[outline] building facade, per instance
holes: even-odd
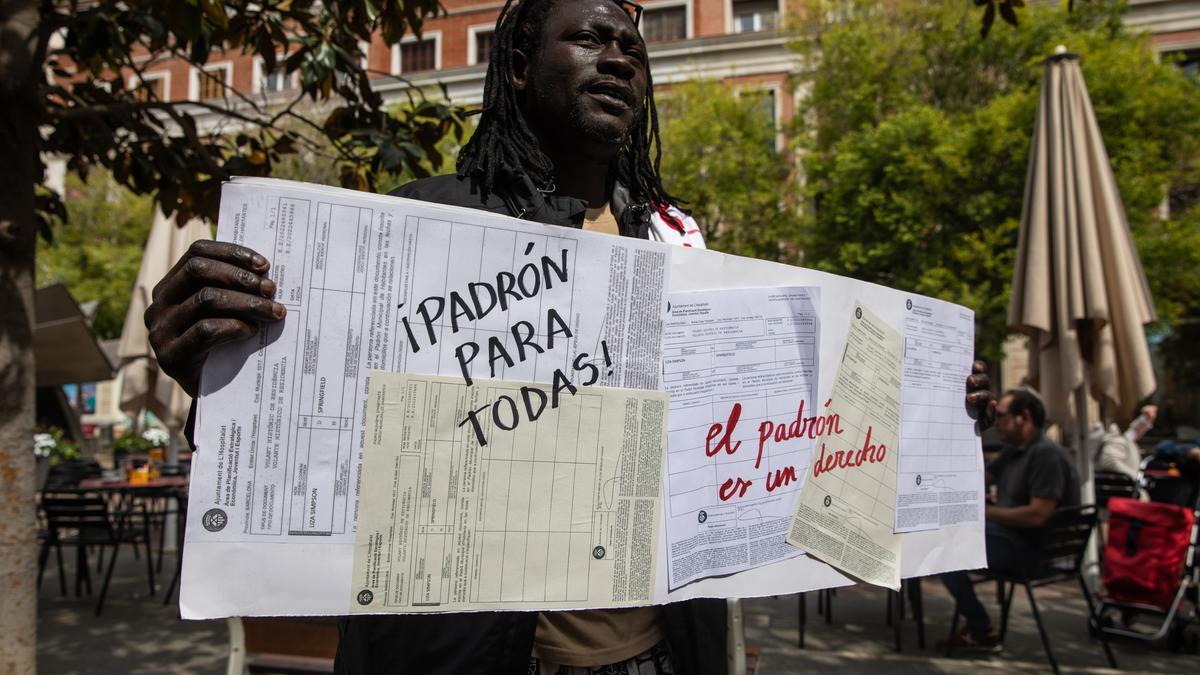
[[[1200,0],[1128,0],[1128,11],[1125,21],[1127,25],[1147,31],[1151,34],[1153,44],[1158,52],[1169,54],[1182,52],[1185,57],[1190,51],[1193,56],[1200,50]]]
[[[640,27],[648,45],[656,86],[702,77],[720,79],[739,89],[749,89],[768,97],[775,122],[790,118],[795,107],[786,87],[787,76],[799,66],[798,57],[786,47],[787,37],[780,29],[790,14],[787,0],[651,0],[645,3]],[[427,21],[420,36],[409,35],[390,47],[380,37],[358,46],[363,65],[376,76],[375,87],[389,103],[406,100],[404,89],[444,84],[452,102],[468,106],[480,104],[495,23],[504,3],[493,0],[444,0],[445,14]],[[260,58],[240,53],[217,54],[199,69],[179,60],[164,60],[147,67],[140,81],[130,73],[127,85],[130,89],[149,88],[159,100],[223,102],[230,89],[266,102],[291,99],[299,85],[296,74],[285,74],[282,69],[267,73]],[[200,111],[196,118],[216,124],[216,114]]]
[[[787,86],[788,77],[802,66],[798,55],[788,49],[785,25],[800,10],[797,0],[647,0],[640,27],[648,46],[656,85],[669,89],[670,84],[700,77],[719,79],[733,87],[765,96],[777,128],[792,117],[797,101]],[[405,100],[405,88],[444,85],[453,103],[470,106],[480,104],[495,22],[504,3],[493,0],[444,0],[445,14],[427,21],[420,36],[408,35],[398,44],[388,46],[380,37],[358,46],[363,65],[376,76],[376,88],[389,103]],[[224,101],[228,88],[266,102],[291,99],[299,85],[296,73],[266,72],[261,58],[239,53],[216,54],[201,69],[174,59],[150,65],[140,82],[130,75],[129,88],[149,87],[160,100]],[[1181,61],[1182,66],[1194,72],[1200,69],[1200,0],[1129,0],[1128,25],[1148,31],[1156,50]],[[219,123],[217,113],[197,111],[202,128]]]

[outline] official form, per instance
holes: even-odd
[[[667,405],[667,394],[644,390],[590,387],[543,408],[535,421],[523,420],[512,429],[488,429],[489,444],[480,446],[472,432],[458,425],[463,413],[488,400],[543,401],[553,396],[550,386],[489,380],[467,387],[460,379],[379,372],[370,374],[362,507],[358,524],[350,607],[356,612],[405,612],[579,608],[642,605],[652,602]]]
[[[669,577],[671,589],[704,577],[728,574],[802,554],[783,540],[813,445],[813,438],[799,429],[814,412],[818,366],[818,288],[783,287],[672,293],[663,339],[663,389],[671,394],[666,485],[666,525]],[[730,433],[723,446],[713,435],[714,424]]]
[[[833,387],[831,411],[838,417],[818,440],[811,471],[798,501],[787,540],[831,565],[871,583],[899,590],[901,537],[893,531],[901,383],[900,355],[902,342],[900,333],[862,305],[855,304],[846,343]]]
[[[904,337],[900,448],[897,482],[895,532],[908,532],[982,521],[983,462],[980,441],[971,418],[959,413],[965,406],[963,384],[971,370],[974,342],[974,315],[966,308],[921,296],[909,296],[904,301]]]
[[[287,307],[287,318],[262,330],[257,337],[214,350],[203,371],[196,440],[199,448],[190,497],[188,540],[262,542],[294,540],[353,543],[359,485],[367,371],[381,370],[552,383],[560,375],[576,386],[595,384],[657,390],[661,318],[665,310],[668,254],[663,247],[636,240],[519,222],[483,213],[464,223],[461,210],[399,199],[277,181],[236,179],[223,187],[218,238],[250,247],[270,259],[277,300]]]

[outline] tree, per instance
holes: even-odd
[[[699,79],[672,87],[662,97],[660,107],[662,143],[669,151],[662,159],[661,173],[667,190],[686,200],[710,247],[726,252],[773,260],[792,260],[795,252],[786,245],[796,238],[799,217],[794,206],[783,197],[792,166],[785,154],[777,151],[772,98],[752,89],[738,93],[716,81]]]
[[[1200,151],[1200,90],[1170,63],[1158,63],[1146,40],[1125,31],[1119,3],[1078,4],[1072,12],[1040,6],[1023,10],[1020,29],[994,31],[984,40],[976,32],[970,4],[955,0],[932,2],[901,0],[885,4],[859,0],[842,4],[842,21],[814,8],[796,45],[811,67],[800,79],[811,92],[796,119],[810,210],[804,224],[803,248],[807,265],[960,303],[976,310],[978,351],[988,360],[999,360],[1031,139],[1044,60],[1060,43],[1081,54],[1081,64],[1135,238],[1146,256],[1172,250],[1194,258],[1197,241],[1182,224],[1196,221],[1195,208],[1161,219],[1155,214],[1166,189],[1195,183]],[[1200,313],[1197,278],[1180,279],[1176,268],[1146,264],[1146,270],[1161,316],[1168,321]]]
[[[37,286],[63,282],[78,301],[100,301],[91,328],[99,339],[116,339],[120,335],[153,217],[152,197],[135,195],[116,185],[106,171],[92,171],[86,182],[73,175],[67,178],[64,199],[67,217],[55,230],[53,241],[39,241],[36,264]]]
[[[214,215],[220,183],[233,175],[270,175],[275,162],[296,151],[323,152],[323,140],[334,148],[341,184],[371,191],[380,179],[404,170],[420,176],[442,163],[436,145],[445,134],[461,129],[459,110],[417,96],[399,119],[387,114],[367,72],[360,66],[357,45],[378,35],[393,44],[440,9],[435,0],[91,0],[0,0],[0,145],[6,152],[0,167],[0,429],[0,611],[0,672],[33,672],[35,636],[33,455],[32,450],[34,376],[31,336],[35,233],[51,238],[51,214],[65,215],[56,196],[41,189],[44,155],[66,158],[68,168],[84,177],[91,167],[107,168],[117,182],[137,194],[151,194],[167,213],[177,213],[181,221],[195,214]],[[197,67],[222,51],[240,51],[260,56],[267,71],[281,67],[299,75],[300,87],[294,100],[270,108],[228,87],[223,100],[181,104],[159,99],[150,86],[127,87],[128,80],[145,85],[145,73],[164,59],[180,59]],[[212,134],[196,120],[195,111],[217,113],[235,128],[236,133]],[[311,101],[328,111],[323,120],[314,121],[296,112],[303,101]],[[283,128],[285,120],[296,124],[303,132]]]
[[[272,165],[272,177],[329,185],[338,183],[340,179],[339,166],[321,159],[336,156],[337,150],[328,140],[319,142],[319,147],[304,149],[282,157]],[[376,178],[373,188],[376,192],[385,193],[423,176],[431,175],[442,168],[441,160],[436,164],[430,157],[419,161],[417,172],[407,167]],[[434,146],[438,158],[454,158],[471,137],[475,128],[468,117],[456,134],[443,136]],[[411,103],[402,102],[388,107],[388,114],[402,120],[410,113]],[[296,124],[284,124],[284,128],[293,128]]]

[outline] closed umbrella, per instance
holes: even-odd
[[[135,417],[145,410],[151,411],[171,430],[173,438],[185,425],[190,405],[190,398],[176,382],[161,372],[149,343],[148,332],[142,316],[151,302],[153,288],[195,240],[210,237],[209,227],[202,221],[194,219],[182,227],[177,226],[174,218],[167,218],[157,208],[124,324],[118,349],[122,382],[120,398],[120,408]]]
[[[1149,289],[1132,237],[1104,145],[1077,59],[1061,47],[1046,63],[1027,177],[1017,259],[1007,322],[1010,329],[1030,336],[1030,380],[1044,398],[1049,419],[1074,429],[1078,444],[1081,478],[1086,484],[1091,478],[1090,460],[1082,450],[1087,427],[1087,391],[1102,404],[1109,415],[1124,418],[1157,387],[1143,326],[1156,320]]]

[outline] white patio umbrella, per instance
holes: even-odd
[[[120,406],[123,411],[136,417],[146,410],[153,412],[172,431],[172,450],[175,437],[185,426],[191,400],[178,384],[160,371],[149,341],[143,315],[150,303],[153,288],[196,239],[211,238],[209,228],[203,221],[194,219],[179,228],[174,218],[167,218],[157,208],[124,324],[118,349],[121,380]]]
[[[1087,429],[1087,391],[1100,402],[1109,417],[1126,418],[1157,387],[1143,326],[1156,320],[1148,285],[1132,238],[1107,154],[1078,63],[1078,57],[1061,47],[1046,63],[1027,178],[1017,260],[1007,322],[1010,329],[1030,335],[1030,380],[1044,398],[1049,419],[1073,430],[1079,452],[1080,478],[1090,492],[1091,460],[1082,449]]]

